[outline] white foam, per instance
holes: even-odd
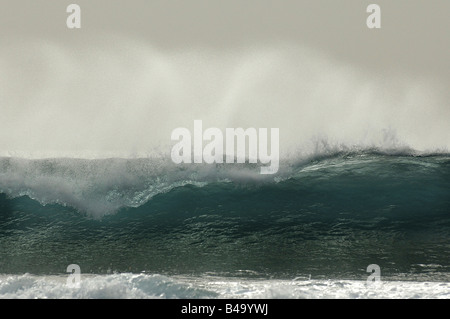
[[[204,186],[210,182],[223,181],[229,179],[251,181],[265,180],[273,177],[259,174],[259,169],[255,167],[243,167],[244,164],[230,166],[225,164],[221,168],[211,165],[178,166],[169,160],[161,159],[133,159],[129,160],[121,159],[95,160],[66,159],[32,160],[15,158],[0,158],[0,192],[4,193],[11,197],[27,196],[39,202],[43,205],[56,203],[74,208],[93,217],[100,217],[117,212],[122,207],[138,207],[149,201],[153,196],[167,192],[174,188],[186,185]]]
[[[79,289],[66,286],[67,276],[37,276],[28,274],[22,275],[0,275],[0,298],[9,298],[96,299],[109,298],[126,299],[156,298],[165,299],[180,298],[184,299],[209,298],[272,299],[276,298],[291,299],[303,298],[312,299],[322,298],[329,299],[403,299],[407,298],[422,299],[450,299],[450,283],[446,282],[383,281],[374,286],[368,286],[365,281],[339,280],[257,280],[217,277],[170,277],[158,275],[126,273],[122,274],[98,275],[82,275]]]

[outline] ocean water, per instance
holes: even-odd
[[[0,65],[0,268],[0,298],[316,298],[447,298],[450,279],[450,101],[447,84],[435,77],[415,76],[395,70],[368,70],[314,48],[292,43],[256,43],[224,50],[205,47],[160,48],[139,38],[104,35],[74,40],[8,38],[1,40]],[[261,175],[259,164],[175,165],[170,158],[172,130],[182,127],[192,131],[194,120],[201,120],[205,128],[279,128],[280,170],[274,175]],[[67,287],[67,266],[77,264],[81,272],[80,288]],[[367,286],[369,264],[379,265],[382,279],[376,289]]]
[[[372,150],[360,152],[341,152],[284,163],[277,175],[260,175],[258,167],[247,164],[199,165],[175,165],[168,160],[153,158],[119,159],[28,159],[7,157],[0,160],[0,298],[312,298],[449,298],[450,292],[450,155],[444,154],[417,155],[406,152],[387,153]],[[68,288],[66,268],[71,264],[79,264],[81,272],[81,288]],[[365,284],[369,274],[366,269],[369,264],[378,264],[381,270],[381,282],[374,289]]]

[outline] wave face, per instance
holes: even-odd
[[[82,273],[104,274],[112,272],[141,272],[171,275],[204,275],[291,278],[310,275],[317,279],[367,279],[366,266],[374,263],[380,265],[383,277],[393,280],[450,281],[450,155],[414,156],[410,154],[387,154],[379,152],[354,152],[337,154],[284,164],[277,176],[259,175],[259,169],[246,164],[202,165],[179,166],[159,159],[38,159],[0,158],[0,273],[9,274],[27,273],[49,275],[64,273],[67,266],[74,263],[80,265]]]

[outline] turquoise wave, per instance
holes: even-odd
[[[446,155],[414,156],[365,153],[361,154],[339,154],[329,157],[311,159],[294,164],[276,177],[260,178],[255,174],[240,175],[234,170],[213,170],[206,168],[193,171],[159,167],[142,160],[103,160],[98,162],[50,160],[32,161],[5,159],[1,160],[0,227],[0,274],[62,274],[69,264],[79,264],[83,273],[142,272],[172,275],[209,274],[228,276],[292,278],[311,275],[315,278],[358,279],[367,278],[366,267],[370,264],[379,264],[385,278],[427,281],[449,281],[450,274],[450,157]],[[114,208],[114,213],[108,212],[99,217],[82,208],[91,207],[99,201],[98,210]]]

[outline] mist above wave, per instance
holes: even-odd
[[[431,152],[450,149],[450,108],[439,84],[432,79],[410,77],[400,74],[378,74],[347,64],[316,50],[284,43],[260,44],[220,51],[207,48],[188,48],[177,51],[162,50],[137,40],[107,37],[78,45],[76,50],[62,42],[32,40],[27,42],[4,41],[0,55],[0,103],[1,107],[0,128],[0,155],[30,158],[66,157],[91,158],[122,157],[142,157],[169,154],[171,149],[170,133],[177,127],[192,128],[194,119],[201,119],[206,127],[280,128],[280,156],[294,153],[310,155],[316,153],[318,147],[361,148],[395,149],[402,148]]]

